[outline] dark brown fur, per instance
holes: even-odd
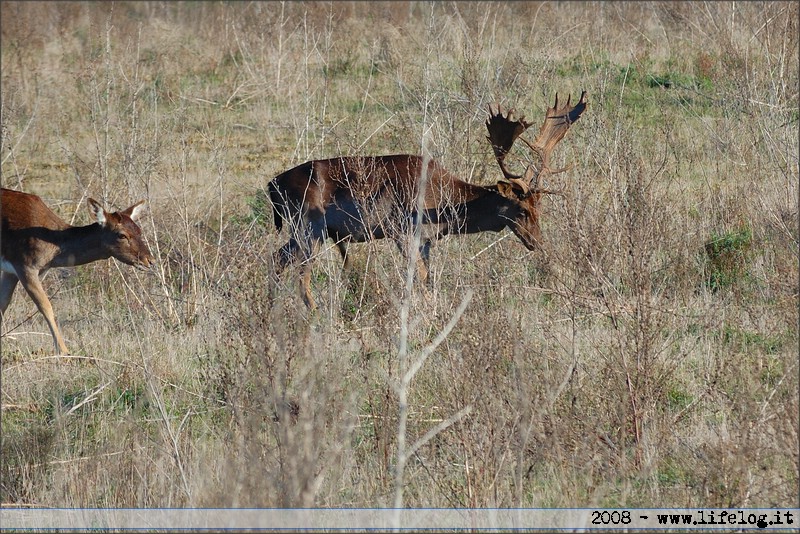
[[[535,250],[540,240],[539,214],[540,192],[527,193],[509,183],[500,182],[496,185],[482,186],[467,183],[455,177],[433,160],[425,162],[421,156],[405,155],[371,157],[344,157],[306,162],[275,177],[268,187],[274,210],[276,228],[280,230],[286,221],[290,227],[290,239],[281,249],[278,260],[280,268],[295,260],[303,260],[303,299],[310,308],[315,306],[310,290],[310,270],[308,264],[317,245],[329,237],[335,241],[346,264],[347,260],[347,243],[386,238],[393,239],[404,252],[408,237],[417,223],[422,223],[419,272],[422,279],[427,280],[429,250],[432,242],[448,234],[466,234],[510,228],[529,250]],[[423,194],[419,195],[421,183]]]

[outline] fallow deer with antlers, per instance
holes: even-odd
[[[278,271],[294,261],[301,261],[301,287],[303,300],[310,309],[316,307],[310,288],[311,262],[317,245],[330,236],[335,242],[347,267],[347,243],[386,238],[392,239],[402,251],[407,252],[408,237],[418,224],[422,226],[418,266],[420,279],[427,282],[429,254],[432,242],[448,234],[467,234],[509,228],[529,250],[535,250],[541,243],[540,204],[543,195],[555,192],[541,187],[543,177],[566,169],[554,170],[550,169],[550,157],[553,150],[587,107],[585,90],[578,103],[571,107],[569,100],[560,108],[557,94],[555,105],[547,110],[545,119],[534,141],[519,137],[532,125],[521,117],[516,120],[512,109],[504,115],[501,107],[489,105],[488,137],[504,178],[495,185],[475,185],[456,178],[436,162],[416,155],[352,156],[309,161],[279,174],[267,185],[273,206],[276,230],[280,231],[285,220],[290,226],[290,239],[277,254]],[[518,137],[532,150],[534,162],[520,176],[509,171],[505,158]]]
[[[2,219],[0,238],[0,317],[5,313],[19,281],[46,320],[54,341],[56,353],[67,354],[68,350],[56,322],[51,303],[42,285],[41,277],[50,267],[71,267],[113,257],[124,263],[146,269],[153,263],[153,258],[143,238],[141,229],[134,221],[142,211],[143,201],[119,212],[107,212],[96,200],[88,199],[89,208],[97,222],[86,226],[74,227],[61,220],[38,196],[3,188],[0,192],[0,215]]]

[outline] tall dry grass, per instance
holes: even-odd
[[[798,507],[798,7],[792,3],[380,3],[2,2],[2,185],[40,194],[65,220],[85,225],[87,195],[121,207],[144,197],[151,215],[142,223],[159,265],[145,276],[111,261],[49,273],[45,284],[74,357],[52,357],[46,326],[26,296],[19,292],[3,320],[1,502],[62,507],[281,506],[493,506]],[[576,96],[586,88],[591,106],[558,148],[558,163],[576,163],[549,185],[566,193],[544,201],[542,252],[528,253],[509,232],[444,239],[431,252],[431,296],[405,288],[407,265],[390,242],[352,246],[353,270],[342,274],[336,250],[320,250],[312,287],[321,310],[308,314],[298,296],[296,272],[274,276],[272,255],[286,238],[275,234],[263,189],[272,176],[302,161],[342,154],[429,153],[467,181],[492,184],[499,176],[485,136],[486,104],[498,100],[538,122],[555,94]]]

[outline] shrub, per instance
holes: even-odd
[[[710,240],[706,243],[704,248],[706,259],[706,274],[705,283],[708,288],[714,291],[730,287],[745,280],[748,275],[747,267],[752,241],[752,232],[749,226],[744,225],[735,230],[720,234],[713,233]]]

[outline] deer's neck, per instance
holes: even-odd
[[[468,225],[468,232],[493,231],[502,231],[516,215],[510,202],[498,192],[496,187],[489,186],[483,188],[483,193],[471,201],[467,203],[467,217],[469,218],[469,212],[475,213],[473,223]]]
[[[471,184],[465,184],[460,189],[460,201],[451,207],[445,213],[450,233],[467,234],[486,231],[499,231],[503,229],[514,215],[509,212],[511,208],[508,201],[498,193],[497,188],[493,186],[482,186]]]
[[[102,238],[105,230],[99,224],[95,223],[85,226],[70,227],[59,231],[59,237],[52,242],[59,249],[50,265],[54,267],[67,267],[89,263],[97,260],[110,258],[111,254],[102,246]]]

